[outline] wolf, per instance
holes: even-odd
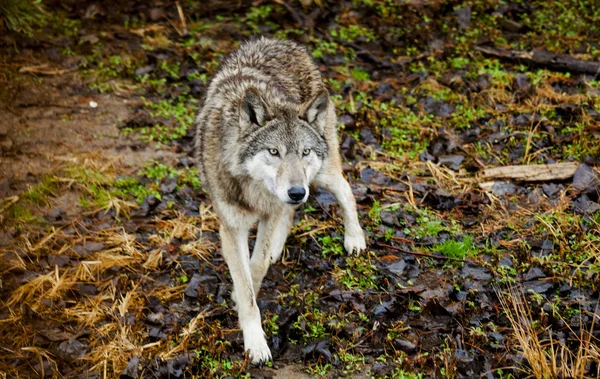
[[[295,209],[308,199],[310,185],[315,185],[332,193],[340,204],[345,227],[344,246],[348,253],[358,253],[366,248],[365,236],[358,220],[355,200],[350,186],[342,174],[338,138],[336,129],[337,119],[334,105],[315,64],[305,48],[295,42],[262,37],[244,43],[226,59],[207,88],[204,101],[195,121],[195,154],[203,187],[208,192],[220,223],[221,250],[230,271],[233,283],[232,298],[235,302],[245,347],[253,364],[260,364],[272,359],[261,323],[260,312],[255,299],[271,262],[276,262],[281,256],[286,238],[292,226]],[[256,239],[251,259],[248,246],[249,231],[258,222]]]

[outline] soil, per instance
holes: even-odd
[[[0,305],[0,377],[134,378],[227,377],[279,378],[598,377],[600,241],[600,87],[596,77],[489,57],[481,52],[492,46],[523,50],[540,49],[569,56],[576,61],[597,62],[600,14],[590,11],[582,18],[577,7],[593,8],[586,2],[550,4],[544,2],[374,1],[230,2],[81,2],[43,1],[49,22],[31,37],[8,33],[0,37]],[[231,279],[219,251],[218,222],[198,179],[192,157],[193,117],[219,62],[243,40],[257,34],[293,39],[307,46],[321,70],[338,108],[344,169],[354,191],[362,223],[369,240],[369,252],[349,258],[342,249],[343,232],[339,208],[330,194],[317,190],[297,216],[282,261],[271,267],[258,300],[274,362],[253,368],[244,357],[242,339],[230,297]],[[578,165],[572,176],[536,181],[503,178],[484,179],[485,169],[512,165],[569,163]]]

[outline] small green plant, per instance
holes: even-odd
[[[436,245],[430,250],[438,252],[447,257],[452,258],[461,259],[465,259],[466,257],[474,255],[477,251],[472,239],[469,235],[465,235],[461,241],[450,239],[446,241],[441,244]]]
[[[332,237],[329,235],[324,235],[326,236],[319,237],[318,240],[320,242],[322,250],[320,254],[324,257],[335,256],[339,256],[344,255],[344,251],[341,242],[341,238],[336,236]]]

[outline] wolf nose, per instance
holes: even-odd
[[[306,192],[304,188],[299,186],[292,186],[288,191],[288,195],[292,201],[299,201],[303,200],[306,194]]]

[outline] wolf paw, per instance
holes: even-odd
[[[357,254],[366,249],[366,243],[363,231],[359,230],[358,232],[350,233],[346,233],[344,240],[344,246],[346,251],[350,254]]]
[[[249,352],[249,356],[252,363],[256,365],[261,365],[267,362],[272,360],[271,352],[264,336],[260,335],[261,336],[253,336],[250,338],[244,338],[244,342],[245,350]]]

